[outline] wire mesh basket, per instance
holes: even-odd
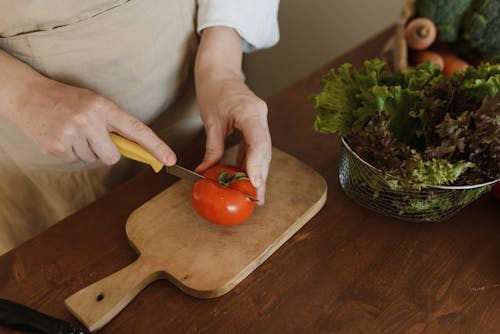
[[[420,189],[402,189],[397,179],[377,169],[365,161],[354,152],[341,137],[342,148],[339,172],[340,183],[345,193],[357,203],[376,212],[403,220],[417,222],[437,222],[446,220],[490,190],[495,181],[471,186],[427,186]]]

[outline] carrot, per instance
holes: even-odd
[[[423,50],[428,48],[435,41],[437,34],[437,29],[434,23],[430,19],[422,17],[418,17],[410,21],[407,25],[405,29],[405,34],[407,43],[409,47],[415,50]]]
[[[415,52],[414,59],[416,64],[426,63],[424,62],[430,61],[438,66],[440,70],[444,70],[444,60],[442,56],[435,52],[431,51],[423,50],[425,51],[419,51]]]
[[[440,55],[443,57],[444,63],[443,73],[446,77],[450,77],[451,76],[457,71],[464,71],[469,65],[467,62],[455,55],[451,53],[444,53]]]

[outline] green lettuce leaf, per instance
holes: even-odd
[[[412,186],[417,188],[427,185],[447,185],[451,184],[459,178],[462,173],[466,170],[475,166],[475,164],[470,162],[460,161],[455,163],[451,163],[443,159],[433,159],[427,161],[417,160],[412,171],[407,180]]]
[[[322,79],[323,90],[318,94],[311,96],[314,102],[314,106],[318,111],[315,117],[314,124],[315,130],[325,133],[336,133],[344,137],[350,134],[352,126],[359,124],[366,118],[375,113],[378,100],[370,93],[366,92],[378,84],[380,74],[385,64],[382,60],[376,59],[374,60],[366,61],[362,69],[352,69],[352,64],[345,64],[339,67],[337,70],[333,69]]]
[[[465,71],[456,73],[447,79],[436,66],[429,62],[394,73],[387,70],[384,62],[379,59],[366,60],[361,68],[357,69],[346,63],[337,69],[332,69],[322,80],[323,90],[312,97],[316,111],[313,128],[322,133],[335,133],[345,138],[351,149],[371,165],[385,173],[400,178],[403,186],[414,185],[418,187],[425,185],[476,184],[500,178],[500,65],[482,64],[476,68],[471,66]]]

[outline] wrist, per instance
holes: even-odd
[[[27,117],[29,117],[29,111],[33,109],[33,107],[50,104],[50,88],[54,81],[36,72],[34,73],[36,74],[23,77],[13,88],[10,94],[11,101],[12,103],[6,115],[3,116],[18,125],[26,121]]]
[[[15,122],[28,100],[36,91],[36,87],[40,86],[42,82],[50,80],[27,65],[4,52],[0,50],[0,68],[5,69],[0,77],[0,116],[4,117]]]
[[[195,67],[195,78],[210,78],[220,80],[236,79],[243,80],[244,78],[242,70],[242,45],[243,41],[234,29],[227,27],[217,26],[204,29],[201,34],[201,39],[196,58]]]

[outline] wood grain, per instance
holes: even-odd
[[[270,167],[267,188],[266,205],[256,208],[248,220],[238,226],[224,227],[208,223],[193,210],[190,199],[192,183],[182,179],[145,203],[131,214],[127,221],[126,231],[129,242],[139,255],[138,259],[123,269],[73,294],[65,302],[71,312],[92,331],[98,330],[115,316],[141,291],[154,280],[163,278],[169,280],[187,294],[200,298],[211,298],[223,295],[244,279],[317,213],[325,203],[327,188],[324,179],[316,172],[302,162],[274,147],[272,152],[273,158]],[[236,156],[235,146],[228,155]]]
[[[377,55],[393,31],[389,29],[327,64],[268,100],[270,127],[274,146],[306,162],[322,175],[328,184],[328,195],[324,208],[250,275],[227,294],[213,299],[200,299],[189,296],[167,281],[160,280],[146,287],[124,310],[102,329],[100,333],[394,333],[498,333],[500,326],[500,237],[499,226],[500,204],[490,196],[483,197],[446,222],[435,224],[420,224],[404,222],[374,213],[357,205],[343,194],[338,181],[339,142],[335,136],[314,133],[311,125],[314,112],[309,95],[320,90],[320,78],[332,67],[348,61],[359,67],[363,60]],[[175,182],[175,178],[146,171],[86,208],[0,258],[0,297],[8,298],[74,323],[79,323],[64,306],[64,299],[81,288],[115,272],[133,262],[138,255],[129,247],[123,226],[131,212]],[[203,157],[204,141],[202,137],[187,152],[178,152],[181,166],[194,167]]]

